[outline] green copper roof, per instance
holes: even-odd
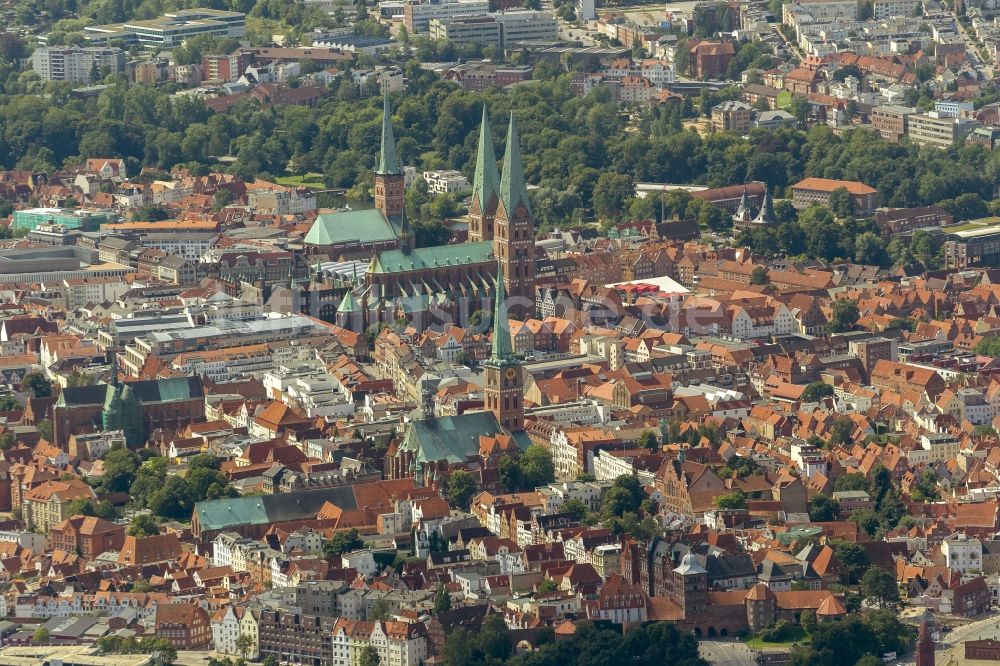
[[[529,200],[526,187],[519,147],[519,140],[516,125],[513,113],[511,113],[500,185],[500,199],[509,215],[513,215],[518,205],[522,205],[530,212]]]
[[[364,210],[352,210],[319,215],[304,239],[304,243],[316,245],[332,245],[351,242],[368,243],[393,240],[397,238],[396,229],[378,209],[366,209]]]
[[[481,211],[486,208],[493,196],[499,196],[499,177],[492,133],[485,103],[482,112],[482,119],[479,138],[473,187],[473,196],[478,196]]]
[[[359,307],[353,295],[352,291],[348,289],[337,311],[340,313],[351,313],[359,311]]]
[[[482,263],[488,261],[493,251],[493,245],[491,241],[417,248],[407,254],[397,250],[382,251],[375,256],[369,268],[369,272],[378,273],[393,273],[417,270],[425,270],[441,267]]]
[[[402,171],[397,158],[395,147],[395,141],[391,121],[391,111],[388,96],[384,96],[383,120],[382,124],[381,145],[378,166],[376,173],[382,175],[401,175]]]
[[[498,270],[496,282],[496,295],[494,301],[494,306],[492,350],[490,363],[500,363],[513,359],[513,348],[510,333],[510,326],[505,301],[505,286],[502,272],[498,264]]]
[[[428,462],[446,460],[452,463],[462,463],[479,451],[479,437],[483,435],[492,436],[502,432],[493,412],[469,412],[456,416],[449,416],[413,421],[408,424],[401,450],[415,452],[417,462]],[[522,451],[531,444],[526,432],[513,433],[514,441]]]

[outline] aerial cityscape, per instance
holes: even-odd
[[[996,0],[421,0],[6,0],[0,4],[0,666],[754,666],[972,666],[1000,661],[1000,3]]]

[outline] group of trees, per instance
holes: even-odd
[[[551,452],[546,447],[534,443],[518,455],[504,455],[498,464],[500,481],[508,492],[527,491],[552,482],[555,478],[555,470]],[[474,476],[470,473],[463,470],[457,470],[447,476],[445,495],[450,504],[457,509],[467,510],[472,499],[478,490],[478,485]]]
[[[898,526],[908,514],[902,500],[900,491],[893,486],[891,472],[881,464],[877,464],[872,470],[871,477],[867,490],[875,504],[875,510],[868,509],[856,512],[851,517],[869,536],[874,538],[879,537],[889,530]]]
[[[888,610],[881,610],[861,615],[851,615],[838,621],[818,623],[810,629],[811,640],[808,646],[793,649],[791,662],[792,666],[814,666],[873,665],[882,663],[880,657],[887,652],[903,653],[912,639],[913,630],[899,621],[895,613]]]
[[[860,180],[880,189],[883,203],[892,206],[949,202],[964,215],[980,213],[1000,170],[1000,156],[973,145],[941,151],[888,143],[865,129],[837,135],[828,128],[755,130],[747,138],[724,132],[705,136],[681,126],[679,113],[697,112],[691,105],[637,111],[637,131],[625,132],[626,118],[608,91],[598,89],[578,98],[570,88],[571,75],[547,64],[540,64],[536,83],[506,91],[470,92],[421,69],[416,60],[404,64],[409,83],[407,94],[394,100],[394,121],[401,160],[422,169],[454,168],[472,176],[481,105],[485,102],[494,120],[505,118],[512,109],[520,124],[526,178],[533,184],[534,211],[541,225],[561,224],[595,214],[608,219],[653,212],[660,202],[635,203],[635,182],[689,182],[713,187],[762,179],[778,197],[804,175]],[[265,111],[249,100],[224,114],[212,114],[200,99],[188,96],[172,97],[157,88],[113,84],[95,100],[77,100],[56,85],[47,98],[0,74],[0,167],[49,171],[92,155],[123,156],[133,173],[142,165],[166,169],[183,164],[197,172],[223,167],[216,158],[232,154],[236,161],[225,169],[244,179],[279,176],[290,162],[299,173],[320,172],[327,187],[351,188],[354,195],[367,196],[380,135],[380,102],[376,99],[358,101],[356,90],[331,95],[314,108],[288,107]],[[892,254],[870,227],[843,221],[829,229],[832,212],[801,214],[778,208],[785,228],[769,240],[752,238],[760,246],[824,258],[845,257],[882,261]],[[674,214],[693,215],[708,227],[728,227],[728,216],[716,208],[697,204]],[[761,64],[769,57],[752,44],[741,47],[739,59]],[[426,200],[413,212],[417,217],[440,215],[446,211],[425,209]],[[504,131],[496,131],[496,150],[502,154]],[[849,196],[836,213],[849,213]]]
[[[107,453],[104,458],[106,474],[97,486],[104,492],[128,492],[134,505],[139,508],[147,508],[156,516],[167,519],[189,520],[195,503],[204,500],[238,496],[237,492],[219,470],[220,460],[212,454],[199,454],[189,459],[186,471],[182,474],[167,474],[168,462],[166,458],[155,456],[142,461],[138,453],[126,448],[117,448]],[[148,522],[143,529],[153,529]]]
[[[504,456],[499,463],[500,480],[508,492],[528,491],[555,481],[555,469],[550,449],[538,444],[531,444],[519,457],[509,456]]]
[[[95,644],[100,654],[105,655],[148,654],[153,655],[153,663],[158,666],[167,666],[175,661],[177,656],[176,650],[167,638],[147,637],[139,639],[133,636],[127,637],[112,635],[99,638]]]
[[[501,615],[490,614],[486,617],[477,633],[458,628],[450,635],[443,650],[442,659],[445,666],[564,666],[569,663],[578,666],[617,666],[624,663],[646,666],[669,664],[676,666],[703,666],[708,663],[699,657],[698,644],[692,633],[679,631],[672,623],[658,622],[636,627],[625,634],[603,623],[579,622],[572,636],[555,642],[552,629],[546,629],[537,639],[538,649],[514,656],[513,644]]]

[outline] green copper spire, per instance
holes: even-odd
[[[391,110],[388,95],[384,95],[384,100],[382,130],[381,139],[381,146],[378,165],[376,173],[380,175],[401,175],[402,171],[396,155],[394,134],[391,123]]]
[[[512,111],[509,126],[503,168],[500,185],[500,199],[508,215],[512,217],[518,205],[522,205],[530,212],[529,202],[522,167],[516,123]]]
[[[473,195],[478,197],[481,210],[486,208],[494,195],[498,196],[499,186],[499,177],[492,133],[485,103],[482,110],[482,117],[477,154],[473,188]]]
[[[498,270],[496,282],[496,292],[494,303],[493,332],[491,362],[498,363],[509,361],[513,359],[513,348],[510,333],[510,326],[505,305],[505,287],[502,270],[498,261]]]
[[[351,290],[348,288],[337,311],[340,313],[350,313],[357,312],[359,308]]]

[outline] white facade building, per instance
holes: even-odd
[[[103,70],[113,74],[119,74],[125,71],[126,59],[125,52],[121,48],[104,47],[50,46],[52,47],[37,47],[31,56],[32,68],[45,81],[64,81],[76,83],[92,83],[98,80]]]

